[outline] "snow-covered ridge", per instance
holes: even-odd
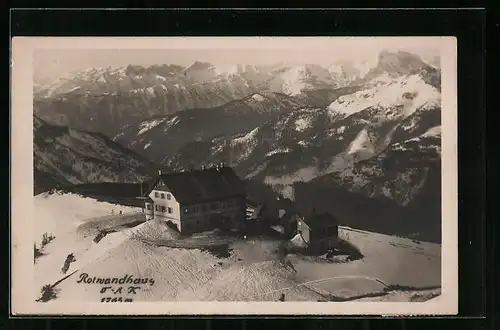
[[[143,122],[139,124],[139,130],[137,134],[138,136],[141,135],[163,123],[165,123],[164,128],[165,132],[172,127],[177,124],[180,120],[181,119],[177,116],[173,116],[175,117],[168,118],[168,117],[157,119],[148,120]],[[117,135],[115,138],[120,136]]]
[[[403,142],[403,143],[411,141],[415,141],[419,142],[422,138],[440,138],[441,136],[441,126],[436,126],[431,128],[424,133],[417,137],[409,139]]]
[[[236,148],[240,151],[238,159],[236,159],[237,162],[242,161],[248,158],[249,156],[259,144],[258,138],[256,138],[259,131],[259,126],[243,136],[233,139],[230,143],[231,148]]]
[[[140,129],[138,133],[138,135],[144,134],[144,133],[153,128],[157,126],[166,120],[168,118],[164,118],[160,119],[156,119],[148,121],[142,122],[139,127]]]
[[[253,94],[251,98],[256,101],[261,102],[265,100],[265,99],[262,95],[258,94]]]
[[[163,81],[164,81],[168,80],[164,77],[160,75],[157,74],[155,75],[156,79]]]
[[[390,79],[385,75],[380,76],[375,80],[371,82],[372,88],[361,90],[352,94],[346,95],[340,97],[329,105],[328,109],[332,115],[338,116],[339,115],[348,116],[366,109],[370,107],[393,108],[402,107],[399,114],[407,117],[418,109],[423,110],[439,107],[441,102],[441,95],[438,90],[424,81],[420,75],[413,75]]]
[[[370,136],[370,134],[366,128],[362,130],[361,131],[351,143],[348,148],[347,150],[347,154],[352,154],[361,152],[365,152],[370,154],[374,154],[375,150],[375,146],[374,145],[375,141],[373,136]]]
[[[295,129],[302,132],[306,130],[312,126],[312,122],[310,118],[300,118],[295,121]]]
[[[289,148],[278,148],[269,152],[265,155],[266,157],[271,156],[275,154],[281,154],[291,152],[291,149]]]
[[[178,123],[180,122],[180,118],[177,116],[175,116],[171,118],[166,122],[166,124],[164,128],[164,132],[165,132],[174,126]]]
[[[434,150],[440,154],[441,152],[441,144],[434,143],[432,139],[441,139],[441,126],[436,126],[429,129],[425,132],[419,136],[401,142],[395,143],[390,147],[394,150],[402,151],[409,150],[405,145],[409,143],[419,143],[419,149]],[[426,139],[430,139],[431,143],[423,143],[421,142]]]
[[[252,140],[253,139],[254,139],[257,134],[259,130],[258,126],[257,128],[256,128],[244,135],[238,138],[236,138],[232,141],[232,145],[245,144],[246,144]]]
[[[441,136],[441,126],[435,126],[426,131],[425,133],[420,136],[424,137],[436,137]]]

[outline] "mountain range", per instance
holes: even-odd
[[[155,116],[163,116],[170,115],[182,110],[198,108],[211,108],[221,106],[229,102],[242,99],[253,93],[267,91],[308,98],[308,92],[318,94],[318,89],[328,94],[336,89],[349,86],[355,81],[363,79],[367,75],[376,74],[367,62],[341,62],[325,68],[315,64],[262,66],[248,65],[237,65],[225,68],[219,68],[209,63],[197,61],[186,67],[175,65],[156,65],[145,67],[133,65],[117,68],[93,68],[67,75],[50,84],[34,85],[34,102],[37,115],[48,122],[70,126],[74,128],[102,132],[111,137],[120,133],[124,126],[132,125]],[[401,52],[396,58],[405,58],[408,63],[404,63],[408,69],[423,63],[410,54]],[[392,53],[385,53],[379,66],[384,65],[383,69],[393,70],[390,65]]]
[[[58,130],[73,132],[85,131],[85,138],[71,139],[71,147],[85,143],[104,146],[112,151],[97,155],[104,165],[97,169],[101,176],[89,176],[89,171],[68,165],[68,156],[59,156],[55,149],[43,151],[56,163],[65,166],[49,166],[39,161],[36,170],[57,180],[78,184],[88,176],[93,180],[133,182],[147,175],[153,164],[175,171],[223,162],[232,165],[241,177],[270,187],[284,195],[292,195],[290,187],[295,187],[293,197],[304,196],[301,203],[307,208],[322,208],[338,214],[349,224],[365,228],[372,226],[403,235],[414,233],[426,235],[434,240],[440,240],[441,102],[441,75],[437,59],[430,64],[413,53],[382,51],[376,63],[344,61],[325,68],[315,64],[293,66],[279,65],[266,67],[237,65],[223,69],[206,62],[195,62],[187,68],[175,65],[133,66],[116,69],[93,69],[71,75],[50,85],[36,87],[34,104],[37,121],[50,129],[38,129],[38,141],[51,136]],[[119,154],[129,169],[123,181],[117,174],[117,168],[110,165]],[[69,168],[64,173],[55,168]]]

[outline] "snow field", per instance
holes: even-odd
[[[94,199],[84,197],[74,194],[53,194],[43,193],[34,197],[34,201],[37,218],[34,225],[35,231],[35,237],[40,239],[44,233],[51,233],[57,237],[58,234],[62,234],[73,233],[78,226],[89,219],[96,217],[112,215],[112,210],[116,215],[121,211],[125,214],[137,211],[141,209],[113,204],[98,201]]]
[[[266,261],[264,262],[247,264],[235,265],[223,272],[219,272],[217,277],[209,283],[200,289],[193,292],[186,292],[179,300],[224,301],[277,301],[282,293],[286,294],[287,299],[297,301],[316,301],[322,297],[302,286],[298,286],[293,280],[294,272],[290,269],[285,269],[280,261]]]
[[[398,285],[418,288],[422,287],[441,286],[441,245],[422,242],[418,244],[413,242],[409,239],[399,238],[387,235],[358,231],[345,227],[339,229],[339,237],[355,245],[365,257],[348,263],[321,263],[315,262],[309,258],[297,255],[288,257],[292,262],[304,281],[311,280],[311,281],[335,278],[334,280],[322,282],[321,288],[334,294],[338,294],[343,288],[347,287],[346,282],[338,282],[342,278],[354,283],[361,293],[366,278],[373,283],[376,279],[388,285]],[[375,282],[373,289],[380,287]]]
[[[35,294],[39,295],[40,288],[46,284],[51,284],[65,276],[60,271],[68,253],[74,253],[76,260],[66,274],[70,274],[75,269],[87,262],[93,260],[100,254],[105,252],[106,246],[114,246],[119,244],[118,236],[104,238],[97,249],[92,243],[93,236],[86,238],[77,234],[77,228],[89,218],[110,215],[112,210],[117,215],[121,210],[123,214],[135,212],[137,208],[115,205],[102,202],[89,198],[85,198],[75,194],[52,194],[44,193],[34,197],[35,213],[37,217],[34,222],[34,235],[37,247],[40,247],[42,235],[46,233],[54,235],[55,239],[42,249],[43,255],[36,260],[35,269]]]
[[[98,244],[94,243],[92,235],[75,234],[77,226],[82,222],[85,213],[97,216],[108,213],[112,205],[73,195],[54,195],[36,199],[36,209],[45,210],[50,206],[52,217],[39,217],[40,222],[47,220],[54,222],[70,219],[74,231],[56,237],[44,250],[47,254],[38,259],[35,268],[36,296],[40,295],[39,289],[46,284],[53,284],[65,276],[59,273],[67,254],[73,252],[76,258],[66,275],[76,272],[57,285],[60,300],[89,301],[98,301],[107,295],[99,293],[102,285],[77,283],[84,276],[103,278],[121,278],[126,275],[154,280],[154,285],[141,285],[141,289],[132,298],[137,301],[277,301],[283,293],[288,301],[324,301],[330,298],[347,299],[383,292],[387,285],[398,285],[412,287],[440,286],[440,245],[414,242],[406,239],[366,232],[344,227],[340,229],[340,236],[358,247],[364,255],[363,259],[345,263],[318,262],[308,256],[290,255],[284,260],[279,260],[278,251],[281,242],[272,239],[254,238],[232,242],[230,258],[219,258],[208,252],[197,249],[184,249],[163,247],[145,243],[144,240],[152,242],[177,238],[174,232],[161,222],[151,221],[106,235]],[[390,292],[378,300],[418,299],[418,292]],[[68,209],[62,201],[72,203],[73,209]],[[437,294],[435,290],[428,293],[427,297]],[[55,216],[64,212],[65,218]]]

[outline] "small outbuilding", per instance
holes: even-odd
[[[312,214],[307,217],[300,217],[297,222],[297,231],[300,235],[305,243],[311,248],[330,249],[338,245],[338,222],[336,218],[329,213],[317,213],[313,210]]]

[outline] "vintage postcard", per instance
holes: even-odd
[[[456,39],[451,37],[289,37],[49,38],[18,37],[12,40],[11,308],[14,315],[188,315],[218,314],[329,315],[447,315],[458,313],[457,218],[457,150]]]

